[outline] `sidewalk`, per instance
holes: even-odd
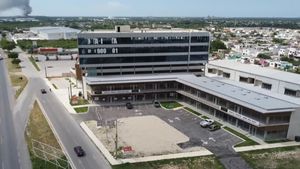
[[[257,145],[253,146],[239,147],[233,149],[237,152],[241,152],[257,150],[268,149],[276,148],[287,147],[296,146],[300,146],[300,142],[291,141],[291,142],[276,143],[272,144]]]

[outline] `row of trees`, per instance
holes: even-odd
[[[2,49],[7,50],[9,51],[14,49],[16,46],[16,44],[12,41],[8,41],[7,39],[3,38],[2,38],[0,42],[0,45]]]

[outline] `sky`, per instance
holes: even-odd
[[[48,16],[124,16],[164,16],[195,17],[204,17],[208,16],[227,17],[300,17],[300,0],[31,0],[30,3],[33,11],[31,15]],[[21,11],[17,9],[12,9],[5,11],[0,11],[0,15],[20,15]]]

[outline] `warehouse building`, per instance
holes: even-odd
[[[31,29],[30,27],[30,32],[31,32],[39,37],[38,39],[51,40],[68,39],[77,39],[77,34],[81,31],[76,29],[65,27],[32,27]]]

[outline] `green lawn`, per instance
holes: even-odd
[[[229,132],[234,134],[235,135],[236,135],[245,140],[245,141],[235,146],[236,147],[250,146],[255,145],[259,145],[258,143],[244,135],[228,127],[224,127],[225,130],[229,131]]]
[[[130,164],[126,164],[114,166],[112,166],[112,169],[224,169],[223,165],[213,156],[208,156],[204,157],[199,157],[189,158],[179,159],[169,160],[165,160],[150,162],[140,163]]]
[[[55,89],[58,89],[58,87],[54,84],[52,84]]]
[[[74,108],[74,110],[78,113],[86,113],[88,111],[88,107],[81,107],[79,108]]]
[[[37,40],[37,47],[50,47],[59,48],[63,48],[67,49],[76,48],[78,47],[77,43],[77,39],[65,40],[62,39],[58,40]],[[18,40],[18,45],[24,50],[26,49],[30,49],[32,46],[32,41],[30,40]]]
[[[85,105],[89,104],[88,100],[86,100],[81,98],[78,100],[78,104],[72,104],[71,102],[72,107],[73,106]]]
[[[182,107],[184,106],[179,103],[174,101],[170,101],[168,102],[160,102],[161,106],[167,109],[172,109]]]
[[[297,147],[290,147],[278,148],[263,150],[259,150],[247,152],[240,153],[241,155],[246,161],[253,169],[298,169],[300,165],[300,146],[295,146]]]
[[[33,65],[36,69],[38,71],[40,71],[40,69],[36,62],[36,61],[32,56],[28,58],[30,59],[30,60]]]
[[[8,69],[9,75],[9,77],[11,81],[12,86],[17,87],[18,87],[17,92],[16,90],[15,98],[18,98],[19,96],[22,92],[26,86],[28,82],[28,80],[26,76],[25,76],[21,73],[21,69],[19,65],[13,64],[11,62],[12,59],[9,58],[5,60]]]
[[[10,74],[10,78],[11,82],[14,87],[18,87],[17,91],[16,89],[15,97],[18,98],[26,86],[28,82],[28,78],[27,80],[26,76],[22,75]]]

